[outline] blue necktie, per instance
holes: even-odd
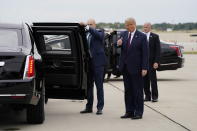
[[[88,33],[87,36],[88,49],[91,59],[92,57],[92,55],[90,49],[90,45],[92,36],[91,33]]]

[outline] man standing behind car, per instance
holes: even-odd
[[[88,86],[87,97],[87,101],[86,108],[82,111],[79,113],[92,113],[93,104],[93,100],[94,96],[93,93],[94,81],[97,89],[97,102],[98,100],[97,106],[97,110],[96,114],[101,116],[104,105],[104,100],[103,81],[104,71],[104,67],[106,64],[106,58],[104,50],[104,31],[96,29],[96,23],[94,19],[89,19],[86,24],[82,22],[81,21],[80,25],[84,26],[87,32],[87,41],[89,46],[91,59],[90,60],[90,74]]]
[[[151,32],[151,23],[148,22],[144,24],[143,29],[144,33],[147,35],[147,39],[149,47],[149,69],[148,73],[144,78],[144,87],[145,97],[144,101],[151,101],[151,96],[152,98],[152,102],[157,102],[158,100],[158,89],[157,82],[156,69],[158,68],[160,59],[160,43],[159,36],[156,34]],[[150,82],[151,84],[151,91],[150,88]]]

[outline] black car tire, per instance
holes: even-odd
[[[44,110],[45,100],[44,100],[45,98],[44,93],[45,95],[44,90],[44,86],[42,85],[41,95],[39,101],[37,105],[28,105],[27,110],[27,122],[30,124],[41,124],[43,123],[45,119],[45,115]],[[39,81],[42,82],[44,81]],[[38,85],[40,85],[39,83]]]

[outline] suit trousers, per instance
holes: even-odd
[[[123,72],[124,87],[124,91],[125,105],[126,113],[131,113],[137,115],[143,115],[144,108],[143,91],[143,76],[142,78],[141,73],[137,74],[130,74],[125,65]]]
[[[97,108],[98,110],[102,110],[104,106],[104,97],[103,82],[104,70],[104,66],[95,67],[92,65],[90,69],[89,76],[88,84],[87,99],[86,109],[91,109],[93,108],[94,94],[94,81],[96,86],[97,92]]]
[[[158,99],[158,90],[157,81],[156,70],[152,68],[151,67],[147,74],[144,78],[144,89],[145,97],[149,99],[151,99],[152,96],[152,99]],[[151,84],[151,88],[150,90],[150,86]]]

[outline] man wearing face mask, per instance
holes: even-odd
[[[104,112],[102,112],[104,105],[104,98],[103,83],[104,67],[106,64],[106,58],[104,50],[104,31],[102,30],[97,30],[96,27],[96,23],[94,19],[89,19],[86,24],[82,22],[81,21],[80,25],[84,26],[86,31],[87,31],[87,40],[90,52],[91,59],[90,60],[90,75],[89,79],[87,97],[87,103],[85,109],[79,113],[85,114],[83,113],[92,113],[93,111],[93,100],[94,96],[93,93],[94,81],[96,86],[97,92],[97,102],[98,100],[97,106],[97,110],[96,114],[99,115],[100,115]]]

